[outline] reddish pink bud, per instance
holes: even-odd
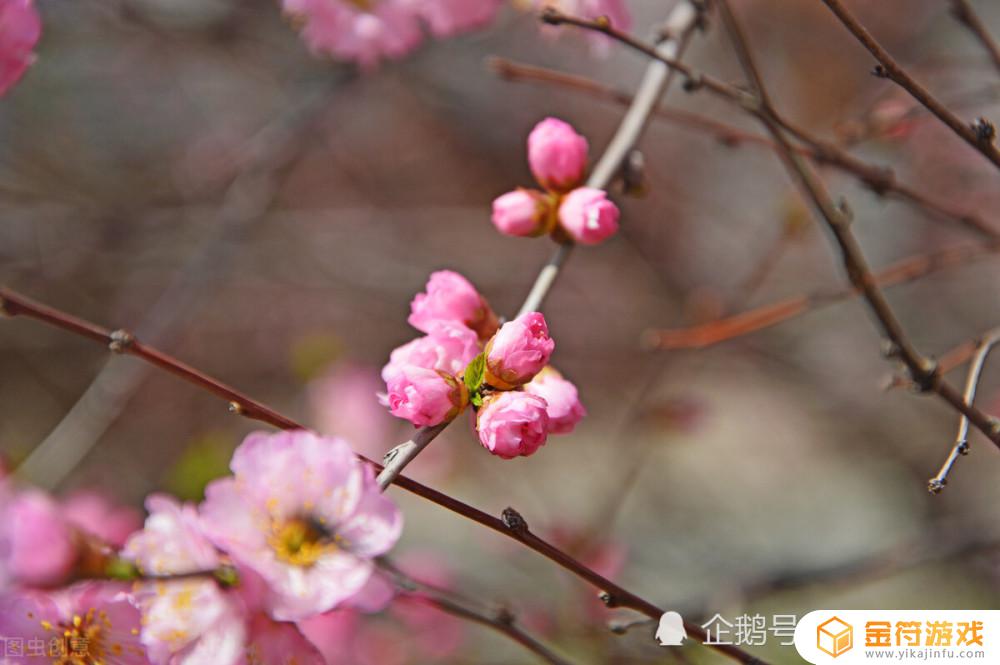
[[[464,408],[468,401],[468,393],[463,383],[454,377],[444,372],[413,366],[401,366],[387,382],[387,401],[392,415],[408,420],[416,426],[434,426],[453,418]]]
[[[555,343],[550,337],[544,316],[538,312],[529,312],[503,325],[486,346],[486,379],[489,384],[499,389],[510,389],[528,382],[546,365],[554,349]]]
[[[540,235],[546,231],[548,226],[547,222],[551,213],[551,206],[548,199],[542,192],[520,188],[503,195],[494,200],[492,208],[492,222],[499,231],[507,235],[527,237]]]
[[[482,445],[494,454],[505,459],[531,455],[545,443],[549,429],[549,420],[546,410],[546,403],[543,398],[520,391],[507,391],[492,394],[486,398],[477,416],[477,428]]]
[[[528,138],[528,159],[530,168],[537,181],[547,189],[558,192],[566,192],[579,185],[583,178],[587,162],[588,144],[586,139],[575,131],[567,122],[554,118],[547,118],[536,125]]]
[[[477,332],[481,340],[490,337],[497,328],[497,318],[485,300],[468,280],[458,273],[446,270],[433,272],[426,286],[426,292],[415,295],[411,305],[411,312],[408,321],[412,326],[429,334],[438,322],[451,322],[466,326]]]
[[[611,236],[618,230],[619,210],[613,202],[607,199],[606,191],[594,188],[582,187],[574,190],[564,197],[558,212],[558,217],[562,227],[573,240],[580,244],[593,245],[599,244]]]
[[[32,52],[41,34],[41,20],[31,0],[0,0],[0,95],[4,94],[12,85],[18,81],[36,57]]]
[[[556,434],[571,433],[578,422],[586,415],[586,411],[579,399],[576,385],[562,377],[561,373],[550,367],[546,367],[531,381],[524,385],[525,392],[541,397],[546,401],[549,420],[549,433]]]

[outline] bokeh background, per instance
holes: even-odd
[[[276,3],[265,0],[41,0],[45,31],[36,65],[0,106],[0,282],[109,327],[124,327],[301,421],[352,437],[355,447],[377,457],[409,433],[373,403],[378,371],[391,349],[416,335],[405,323],[409,300],[434,269],[451,268],[468,276],[501,314],[514,312],[552,248],[550,241],[502,238],[489,223],[489,201],[514,186],[530,184],[523,142],[532,125],[547,114],[570,120],[601,151],[623,112],[619,106],[562,89],[501,80],[486,64],[493,55],[586,75],[627,91],[635,88],[645,62],[615,46],[600,58],[579,34],[542,34],[530,14],[510,8],[486,31],[442,42],[367,74],[310,56]],[[823,230],[804,208],[775,155],[756,144],[728,145],[692,127],[654,119],[642,143],[648,187],[641,198],[619,195],[624,229],[606,245],[577,251],[545,305],[560,369],[578,384],[590,415],[571,436],[555,437],[534,457],[505,462],[486,453],[465,421],[450,427],[411,475],[494,514],[514,505],[532,526],[643,595],[700,622],[711,616],[802,614],[817,608],[994,608],[1000,606],[1000,454],[977,433],[941,496],[925,490],[954,440],[957,416],[934,398],[883,388],[893,371],[870,318],[857,301],[818,309],[783,325],[699,351],[649,351],[640,342],[648,329],[683,327],[787,297],[838,288],[845,279]],[[14,464],[29,458],[28,477],[62,492],[95,487],[136,508],[150,491],[164,490],[195,500],[253,424],[227,413],[225,403],[128,358],[113,358],[91,343],[28,321],[0,321],[0,450]],[[776,102],[796,121],[828,139],[865,134],[851,150],[935,197],[979,213],[1000,228],[998,179],[989,164],[868,69],[874,64],[818,1],[740,0],[732,4],[744,19]],[[408,519],[398,558],[435,563],[454,587],[492,607],[505,606],[561,653],[583,662],[662,662],[672,656],[652,644],[648,623],[616,636],[606,626],[635,616],[603,608],[588,587],[529,551],[400,491],[393,491]],[[938,0],[850,2],[872,32],[964,117],[997,116],[1000,78],[978,45]],[[889,297],[919,349],[937,355],[998,325],[997,266],[989,257],[891,289]],[[849,177],[828,171],[829,186],[851,203],[855,229],[873,266],[979,239],[898,202],[880,197]],[[380,644],[375,662],[524,663],[527,654],[482,628],[465,627],[453,650],[413,648],[420,631],[390,614],[361,618],[351,640]],[[720,27],[713,20],[684,55],[695,66],[735,82],[742,79]],[[688,94],[674,87],[665,102],[760,134],[754,123],[704,93]],[[675,2],[634,1],[637,31],[646,34]],[[982,407],[999,415],[1000,370],[987,367],[980,393]],[[799,660],[772,637],[755,652],[782,664]],[[1000,35],[1000,6],[974,1],[989,27]],[[692,662],[720,662],[696,645],[680,653]]]

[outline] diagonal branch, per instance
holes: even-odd
[[[30,299],[0,286],[0,313],[11,317],[24,316],[94,341],[117,353],[132,355],[227,401],[231,412],[282,429],[303,429],[302,425],[217,379],[155,348],[144,344],[125,330],[111,330]],[[502,520],[448,495],[401,475],[395,481],[396,485],[439,506],[510,538],[538,553],[600,590],[602,599],[610,607],[629,608],[657,621],[664,611],[644,598],[614,583],[563,551],[535,535],[521,516],[511,508],[505,509]],[[741,663],[767,665],[762,661],[733,646],[709,644],[711,648]],[[686,623],[686,631],[695,641],[704,642],[707,637],[699,625]],[[383,466],[358,454],[359,459],[373,465],[377,471]]]
[[[950,0],[952,12],[956,19],[970,30],[987,52],[995,67],[1000,71],[1000,47],[989,32],[978,15],[976,14],[968,0]]]

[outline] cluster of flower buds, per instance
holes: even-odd
[[[92,499],[63,507],[40,490],[16,488],[8,478],[0,480],[0,634],[40,647],[50,662],[215,665],[298,663],[320,665],[324,657],[298,626],[336,608],[380,609],[393,597],[393,586],[374,572],[374,559],[390,550],[401,534],[402,517],[395,505],[379,491],[371,466],[361,462],[343,440],[300,431],[251,434],[235,452],[230,465],[233,475],[211,482],[201,505],[183,504],[166,495],[151,495],[146,502],[149,515],[143,528]],[[86,540],[102,538],[103,549],[88,546]]]
[[[599,244],[614,234],[618,230],[619,210],[603,190],[582,185],[586,171],[588,152],[588,141],[564,121],[554,118],[548,118],[538,123],[529,136],[527,144],[529,166],[536,180],[546,191],[520,188],[502,195],[493,201],[492,222],[501,233],[514,236],[537,236],[545,234],[567,237],[578,243],[590,245]]]
[[[11,86],[18,81],[35,59],[33,51],[41,33],[41,20],[32,0],[0,0],[0,95],[4,94]]]
[[[575,386],[547,365],[555,346],[542,313],[530,312],[500,326],[489,305],[468,280],[452,271],[433,272],[424,293],[418,294],[412,302],[409,323],[427,334],[394,350],[382,371],[387,391],[382,400],[391,413],[418,426],[435,426],[453,419],[471,404],[476,411],[476,425],[481,443],[492,453],[504,458],[530,455],[544,444],[549,434],[569,433],[585,414]]]

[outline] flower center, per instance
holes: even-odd
[[[363,12],[370,13],[373,6],[373,0],[347,0],[347,4],[353,5],[359,10]]]
[[[269,543],[280,560],[294,565],[306,567],[315,564],[322,555],[336,548],[327,531],[319,524],[312,520],[301,518],[294,518],[282,521],[277,521],[272,524],[272,534],[269,539]]]
[[[124,650],[121,644],[105,645],[105,638],[113,626],[105,611],[96,612],[91,608],[83,615],[75,614],[70,622],[54,625],[48,621],[40,621],[43,629],[54,634],[45,647],[48,656],[52,658],[53,665],[88,665],[92,663],[105,663],[107,656],[120,656]]]

